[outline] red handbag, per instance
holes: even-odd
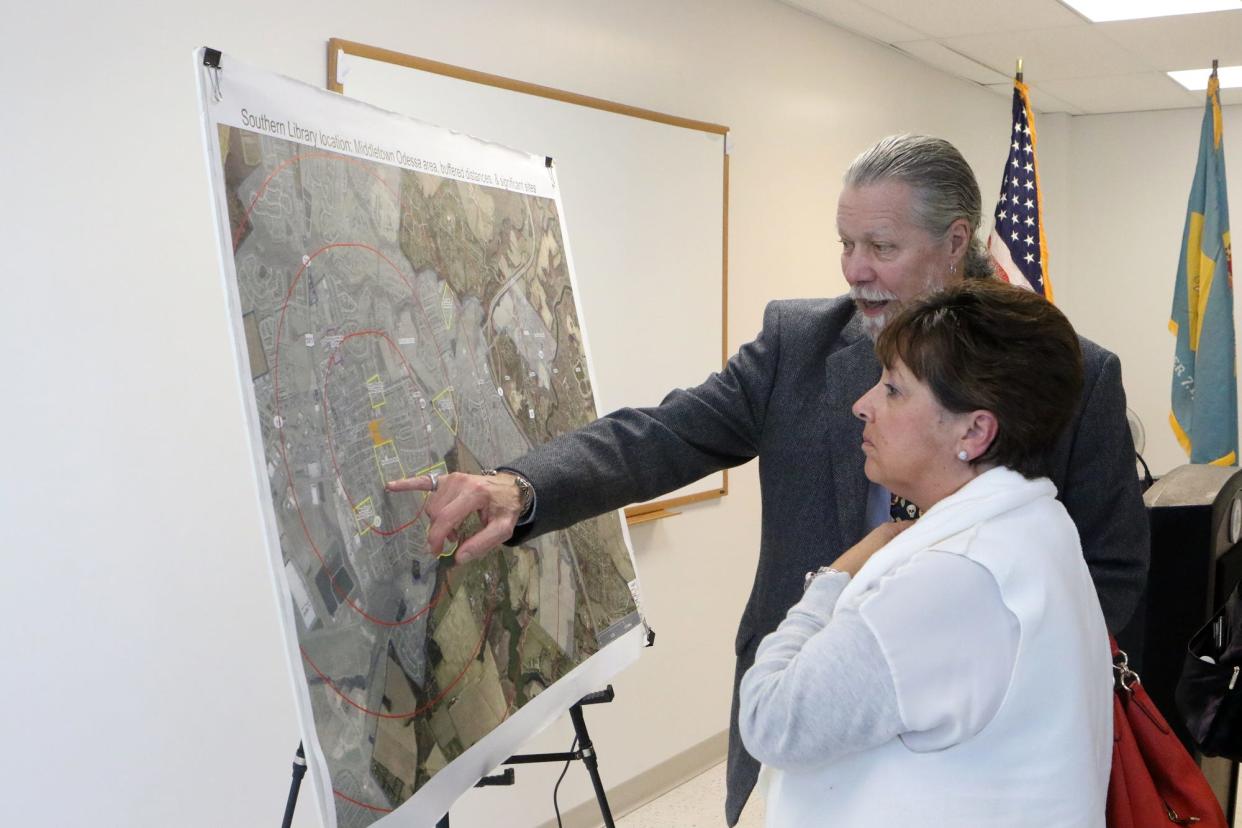
[[[1138,675],[1129,669],[1126,654],[1118,648],[1116,640],[1110,636],[1115,674],[1113,755],[1107,799],[1106,822],[1108,828],[1168,828],[1172,825],[1194,825],[1198,828],[1228,828],[1224,814],[1201,770],[1159,712],[1141,684]]]

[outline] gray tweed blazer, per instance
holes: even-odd
[[[800,596],[805,573],[828,563],[864,535],[867,489],[860,446],[862,423],[851,414],[852,403],[878,381],[881,368],[847,297],[831,299],[774,301],[766,307],[762,332],[730,359],[726,367],[696,388],[674,390],[655,408],[618,410],[581,429],[551,441],[507,466],[531,480],[538,497],[536,521],[517,530],[511,544],[625,505],[654,498],[721,468],[737,466],[758,456],[762,498],[762,537],[755,581],[735,638],[737,659],[729,741],[726,818],[734,826],[757,778],[758,763],[746,753],[737,730],[737,686],[763,636],[772,631]],[[1137,481],[1118,358],[1084,338],[1085,385],[1079,411],[1052,458],[1051,476],[1080,533],[1085,554],[1110,630],[1119,630],[1131,616],[1145,581],[1149,555],[1148,525]]]

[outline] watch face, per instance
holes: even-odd
[[[1228,537],[1228,541],[1231,545],[1237,543],[1240,535],[1242,535],[1242,497],[1235,497],[1231,504],[1229,518]]]

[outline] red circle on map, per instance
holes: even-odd
[[[305,258],[292,280],[281,308],[276,331],[273,366],[273,399],[274,425],[278,432],[280,453],[287,481],[291,481],[293,476],[288,457],[288,442],[285,432],[285,424],[280,405],[280,373],[282,340],[290,302],[304,273],[313,260],[331,250],[361,250],[368,251],[385,264],[410,288],[411,294],[415,295],[412,286],[398,267],[374,247],[362,243],[340,242],[323,246]],[[297,496],[296,487],[289,483],[286,488],[297,512],[302,529],[308,543],[328,575],[333,591],[341,601],[367,620],[379,626],[396,627],[414,622],[432,609],[443,593],[439,591],[429,604],[403,619],[393,621],[379,618],[369,613],[340,589],[332,572],[328,571],[326,558],[312,537],[301,503]],[[424,515],[424,505],[420,503],[420,507],[411,523],[415,522]]]
[[[354,249],[368,251],[400,278],[413,296],[414,321],[418,336],[432,336],[430,323],[413,287],[404,273],[377,248],[360,242],[337,242],[322,246],[304,259],[291,282],[280,311],[275,340],[273,370],[273,409],[280,440],[280,454],[287,480],[292,480],[283,418],[280,408],[280,363],[282,340],[288,308],[297,286],[311,261],[330,250]],[[312,159],[331,160],[358,166],[400,204],[400,197],[385,180],[367,168],[366,164],[356,159],[334,153],[320,151],[301,153],[280,163],[264,180],[254,194],[234,235],[233,246],[236,251],[253,212],[276,179],[304,161]],[[329,572],[329,578],[334,592],[341,601],[364,618],[378,626],[395,627],[411,623],[429,612],[436,604],[442,593],[438,593],[429,604],[406,618],[394,621],[383,620],[370,614],[351,599],[342,594],[333,574]],[[327,569],[326,559],[313,539],[294,486],[288,483],[287,490],[298,515],[301,526],[308,543],[321,564]],[[448,368],[440,354],[441,372],[445,388],[450,385]],[[472,343],[467,336],[465,343],[473,365],[478,364]],[[412,524],[425,513],[421,504]]]

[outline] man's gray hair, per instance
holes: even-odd
[[[943,139],[907,133],[886,137],[858,156],[846,171],[844,178],[846,186],[859,187],[895,180],[911,185],[916,195],[913,208],[917,219],[926,231],[936,238],[942,238],[956,219],[966,219],[970,229],[970,240],[963,264],[964,275],[969,278],[985,278],[993,275],[991,260],[978,234],[981,218],[981,195],[974,173],[960,152],[951,144]]]

